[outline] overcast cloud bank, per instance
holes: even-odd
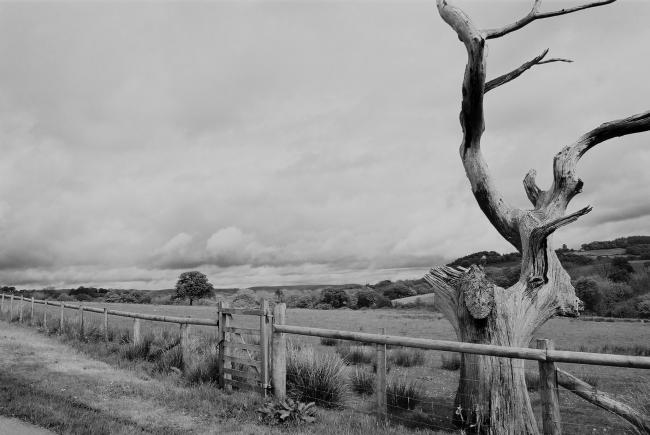
[[[250,2],[1,3],[0,13],[0,282],[24,287],[93,285],[146,288],[169,288],[183,269],[200,269],[219,287],[320,282],[374,282],[387,278],[420,277],[428,266],[477,250],[512,251],[485,219],[474,200],[458,157],[460,88],[465,50],[437,14],[434,2]],[[543,65],[486,96],[485,156],[504,195],[516,205],[528,206],[520,180],[531,167],[537,169],[539,186],[549,186],[553,155],[584,132],[605,121],[648,110],[650,3],[627,1],[532,25],[514,35],[490,42],[489,77],[502,74],[550,47],[552,56],[573,58],[576,63]],[[650,135],[641,134],[607,142],[584,158],[578,170],[586,186],[572,208],[594,205],[594,212],[555,235],[556,242],[576,247],[591,240],[650,233]],[[526,12],[530,2],[460,2],[480,24],[490,27],[513,21]],[[572,2],[544,2],[555,8]]]

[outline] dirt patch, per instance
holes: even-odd
[[[54,435],[54,433],[50,431],[24,422],[20,420],[14,418],[10,418],[0,417],[0,434],[25,435]]]

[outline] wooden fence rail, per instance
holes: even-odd
[[[650,357],[564,351],[548,350],[490,345],[441,340],[436,340],[344,331],[305,327],[289,325],[275,325],[274,332],[348,340],[370,343],[419,348],[423,349],[475,354],[550,362],[561,362],[583,364],[650,369]]]
[[[205,318],[179,317],[159,315],[139,313],[116,310],[89,306],[81,304],[73,304],[44,300],[38,300],[34,299],[32,303],[37,304],[47,305],[78,310],[82,307],[84,312],[91,312],[109,315],[145,320],[165,322],[172,323],[208,326],[218,326],[218,320]],[[240,310],[234,309],[235,314],[245,314],[249,311],[259,312],[259,310]]]

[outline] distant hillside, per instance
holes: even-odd
[[[631,248],[641,246],[647,247],[650,246],[650,236],[630,236],[607,241],[595,241],[590,243],[582,244],[580,248],[584,251],[619,248]]]
[[[297,285],[287,285],[265,286],[257,286],[249,287],[250,290],[257,291],[268,291],[272,292],[279,289],[284,290],[316,290],[326,288],[361,288],[362,286],[358,284],[343,284],[339,285],[327,284],[299,284]]]
[[[571,277],[578,296],[585,304],[586,312],[603,316],[650,318],[650,236],[631,236],[608,241],[597,241],[583,244],[581,250],[572,250],[564,246],[556,251],[559,259]],[[500,254],[494,251],[481,251],[458,258],[448,265],[467,267],[472,264],[481,264],[481,259],[485,257],[484,261],[486,274],[496,284],[502,287],[509,287],[519,280],[521,255],[517,253]]]

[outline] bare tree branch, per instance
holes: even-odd
[[[534,4],[530,12],[526,16],[515,22],[498,29],[490,29],[485,31],[486,39],[492,39],[500,37],[524,27],[534,21],[540,19],[548,18],[571,13],[590,8],[606,5],[612,3],[617,0],[606,0],[598,1],[574,7],[547,12],[539,12],[539,8],[541,4],[542,0],[535,0]]]
[[[533,260],[532,267],[528,280],[529,287],[534,288],[539,286],[548,282],[547,238],[555,231],[559,228],[574,222],[580,217],[588,213],[593,209],[590,205],[575,212],[557,219],[552,220],[541,225],[530,232],[529,243],[530,255]]]
[[[581,157],[589,150],[598,144],[613,138],[641,132],[650,131],[650,111],[605,123],[583,135],[573,144],[564,148],[555,156],[553,165],[554,179],[551,189],[546,193],[543,206],[549,206],[553,204],[559,211],[563,212],[571,199],[581,191],[584,182],[575,177],[576,167]]]
[[[521,245],[516,218],[518,211],[507,203],[502,195],[496,188],[486,162],[480,149],[480,143],[484,128],[484,111],[483,104],[485,88],[486,62],[485,39],[483,34],[474,24],[464,11],[450,4],[445,0],[437,0],[437,7],[442,18],[457,34],[466,47],[468,58],[462,86],[462,106],[460,116],[460,120],[463,132],[463,138],[460,150],[461,157],[476,200],[482,210],[499,233],[519,250]]]
[[[523,182],[525,191],[529,199],[534,206],[537,206],[538,200],[540,196],[543,192],[537,185],[535,179],[536,175],[536,171],[533,169],[531,169],[524,178]]]
[[[538,65],[555,62],[567,62],[571,64],[572,60],[560,58],[554,58],[543,60],[550,49],[546,49],[544,52],[512,71],[509,72],[489,81],[485,85],[485,93],[486,93],[495,88],[513,80],[532,67]]]

